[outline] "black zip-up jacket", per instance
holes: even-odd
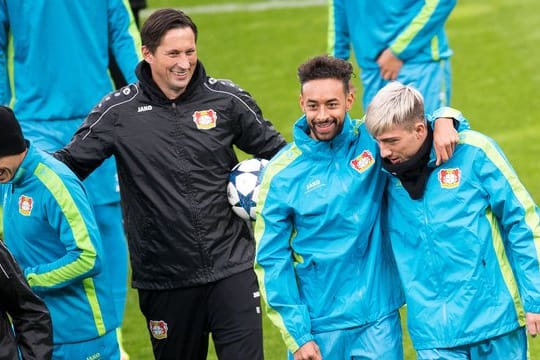
[[[109,156],[114,156],[117,164],[124,223],[128,240],[132,270],[133,287],[141,289],[169,289],[204,284],[225,278],[252,267],[254,256],[254,242],[248,225],[233,213],[227,199],[226,191],[230,170],[238,161],[232,145],[256,157],[269,159],[286,144],[285,140],[263,116],[255,101],[248,93],[229,81],[217,80],[207,76],[202,63],[198,63],[194,74],[185,92],[176,100],[168,100],[152,79],[149,65],[143,60],[137,67],[138,83],[129,85],[107,96],[94,108],[69,144],[54,155],[66,164],[83,179]]]
[[[53,342],[52,324],[49,312],[43,301],[33,293],[16,261],[0,239],[0,360],[19,360],[19,350],[23,360],[47,360],[52,358]]]

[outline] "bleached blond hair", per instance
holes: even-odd
[[[369,132],[376,137],[389,130],[399,127],[412,130],[416,122],[425,122],[424,103],[421,93],[413,87],[394,81],[379,90],[368,106],[365,117],[366,126]]]

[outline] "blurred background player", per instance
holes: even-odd
[[[329,0],[328,54],[344,59],[349,59],[351,46],[361,71],[364,112],[373,96],[389,81],[396,80],[406,84],[411,84],[421,91],[425,99],[426,111],[431,113],[441,106],[449,105],[451,92],[451,72],[449,59],[452,54],[444,28],[445,23],[457,1],[453,0],[442,1],[428,0],[387,0],[383,1],[361,0]]]
[[[111,75],[114,81],[115,87],[118,89],[128,84],[122,73],[114,57],[114,54],[110,48],[109,53],[109,67]],[[137,27],[140,28],[140,11],[148,6],[146,0],[130,0],[129,2]]]
[[[55,151],[65,145],[91,109],[104,95],[114,88],[108,70],[110,48],[125,79],[129,82],[136,81],[134,70],[140,58],[140,36],[127,2],[120,0],[68,1],[60,0],[35,0],[31,2],[16,0],[0,1],[0,104],[9,105],[17,115],[26,137],[32,140],[37,147],[46,151]],[[104,269],[110,273],[114,281],[114,300],[119,316],[123,317],[127,289],[128,265],[126,240],[122,228],[118,184],[114,160],[108,160],[85,182],[103,240],[105,259]]]

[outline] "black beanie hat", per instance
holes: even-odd
[[[10,108],[4,106],[0,106],[0,157],[19,154],[23,152],[27,147],[22,132],[21,128],[13,112]]]

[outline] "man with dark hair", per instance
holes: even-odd
[[[255,229],[257,248],[255,268],[263,296],[268,306],[269,317],[281,331],[291,359],[298,360],[342,359],[368,359],[403,360],[401,323],[398,309],[404,302],[399,278],[389,244],[384,240],[381,224],[383,197],[387,176],[381,170],[377,144],[368,133],[362,121],[350,119],[349,113],[354,101],[354,94],[349,87],[353,67],[346,60],[320,55],[299,66],[298,75],[301,85],[300,106],[305,114],[295,123],[293,131],[294,141],[273,158],[266,167],[260,188]],[[456,134],[451,121],[444,121],[451,126],[445,133]]]
[[[254,241],[249,225],[234,214],[228,202],[226,190],[230,171],[239,162],[232,145],[257,157],[268,159],[287,143],[262,114],[253,97],[232,82],[209,77],[197,56],[197,27],[185,13],[172,9],[161,9],[152,14],[141,29],[143,61],[139,63],[136,71],[139,81],[105,97],[91,112],[70,143],[55,155],[82,177],[86,177],[106,158],[114,156],[117,161],[124,220],[131,257],[133,286],[138,289],[141,309],[148,323],[154,354],[157,359],[206,359],[208,345],[208,334],[211,333],[219,359],[263,359],[260,301],[256,277],[253,271]]]

